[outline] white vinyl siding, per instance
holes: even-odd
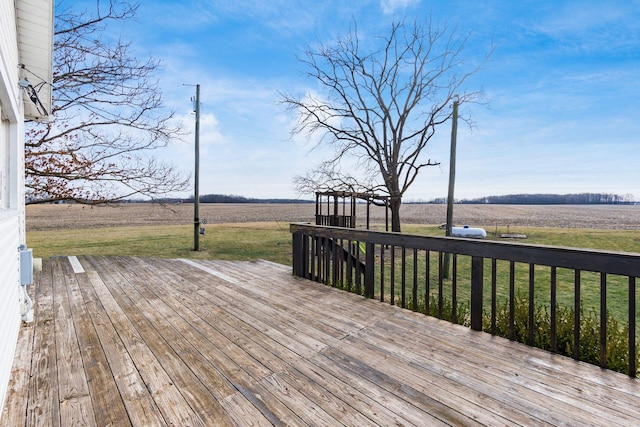
[[[1,107],[0,109],[0,210],[7,209],[10,207],[9,170],[10,147],[9,146],[9,133],[10,123],[6,120],[2,120]]]
[[[19,239],[18,233],[19,227],[19,215],[17,211],[0,211],[0,344],[0,414],[4,403],[9,379],[13,362],[14,354],[21,320],[19,303],[20,299],[19,290],[19,255],[18,251]]]
[[[20,239],[20,207],[17,198],[20,190],[16,187],[22,183],[17,180],[19,168],[16,156],[22,144],[22,109],[18,83],[18,68],[19,58],[16,29],[15,3],[11,0],[0,0],[0,212],[0,411],[3,407],[9,381],[21,319],[19,301],[19,258],[18,247]]]

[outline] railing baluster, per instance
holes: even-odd
[[[345,289],[345,280],[344,273],[346,261],[348,257],[348,253],[346,248],[345,250],[344,239],[342,238],[340,239],[339,254],[339,281],[342,289]]]
[[[453,257],[452,266],[452,310],[451,314],[453,323],[457,323],[457,264],[458,259],[457,254],[454,253],[452,259]]]
[[[482,257],[476,256],[472,256],[471,277],[471,329],[481,331],[482,329],[483,303],[483,275],[484,261]]]
[[[406,309],[406,248],[403,246],[401,250],[401,307]]]
[[[496,334],[496,327],[497,305],[497,260],[494,258],[492,258],[491,263],[492,272],[491,279],[491,334],[494,335]]]
[[[353,259],[355,254],[354,249],[354,245],[350,238],[347,242],[347,249],[348,251],[346,263],[346,277],[347,287],[348,291],[352,292],[353,282]]]
[[[600,277],[600,367],[607,368],[607,275],[601,272]]]
[[[508,338],[514,341],[515,337],[515,262],[510,260],[509,285],[509,325]]]
[[[550,346],[553,353],[557,352],[557,287],[557,270],[555,266],[551,267],[550,288],[550,304],[551,302],[550,313],[551,318],[550,321]]]
[[[385,293],[384,292],[385,282],[384,278],[385,256],[384,245],[380,245],[380,301],[384,303],[384,297]]]
[[[355,258],[356,264],[356,293],[361,294],[361,290],[362,280],[361,280],[363,272],[362,271],[361,262],[361,258],[360,241],[356,241],[355,243],[356,247],[355,246],[356,260]]]
[[[527,345],[533,345],[534,341],[534,320],[535,298],[535,264],[529,263],[529,296],[528,319],[528,332]]]
[[[332,252],[331,247],[334,241],[330,237],[326,237],[323,242],[324,250],[324,273],[323,271],[324,279],[324,283],[328,285],[330,281],[331,259],[331,254]],[[335,286],[334,284],[331,285]]]
[[[324,283],[323,272],[324,265],[323,262],[324,259],[323,246],[324,237],[317,237],[317,253],[316,260],[317,264],[316,269],[316,273],[319,282]]]
[[[318,281],[318,276],[315,272],[317,260],[318,245],[318,241],[319,237],[313,236],[311,238],[311,262],[309,271],[310,275],[311,276],[306,278],[310,278],[313,280]]]
[[[365,296],[372,299],[375,297],[374,292],[375,271],[374,270],[375,251],[375,247],[374,243],[366,242],[365,267]]]
[[[390,303],[391,305],[395,305],[395,246],[391,245],[391,253],[390,276]]]
[[[628,294],[629,302],[629,310],[628,314],[629,318],[629,334],[628,338],[629,344],[629,366],[628,375],[632,377],[637,377],[636,356],[636,281],[635,277],[629,277],[629,290]]]
[[[443,271],[444,265],[444,258],[445,254],[443,252],[439,252],[439,264],[438,297],[438,317],[443,319],[443,285],[444,269]]]
[[[580,357],[580,344],[581,326],[580,322],[581,308],[581,270],[576,269],[574,273],[574,339],[573,358],[579,361]]]
[[[318,273],[320,277],[320,281],[325,284],[327,283],[326,276],[326,243],[327,237],[322,237],[319,239],[320,245],[319,249],[318,266]]]
[[[325,240],[326,242],[326,237],[319,237],[318,240],[319,244],[318,251],[317,268],[318,272],[317,273],[321,282],[326,284],[325,275],[326,245]]]
[[[332,265],[331,274],[331,285],[333,286],[342,288],[342,281],[338,282],[338,279],[340,271],[340,255],[338,252],[338,244],[338,239],[331,239],[331,249],[332,253],[331,260]]]
[[[311,256],[312,256],[311,252],[313,244],[311,236],[302,235],[302,250],[301,263],[300,267],[304,277],[308,279],[311,278],[310,274]]]
[[[430,252],[431,251],[427,250],[425,256],[425,314],[430,315]]]
[[[412,291],[413,305],[413,310],[418,312],[418,254],[417,249],[413,248],[413,287]]]

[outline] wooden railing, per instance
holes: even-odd
[[[518,316],[525,310],[526,336],[521,340],[532,346],[541,333],[548,339],[548,351],[568,353],[573,357],[581,360],[581,317],[586,310],[596,315],[597,323],[592,329],[597,329],[598,360],[594,362],[607,368],[608,349],[611,345],[612,327],[625,330],[628,375],[637,376],[637,357],[636,333],[638,318],[636,302],[636,280],[640,275],[640,254],[609,252],[470,239],[424,236],[292,223],[290,227],[293,239],[293,271],[295,275],[345,289],[407,308],[427,313],[494,334],[506,328],[506,337],[514,340],[519,332]],[[571,343],[558,330],[566,330],[567,322],[573,328]],[[572,319],[559,319],[559,309],[568,307]],[[444,271],[444,256],[452,257],[452,272]],[[541,308],[547,312],[548,324],[542,325],[538,322]],[[508,312],[507,320],[497,314]],[[610,327],[611,318],[617,319]]]
[[[355,228],[355,216],[349,215],[324,215],[316,214],[316,225],[323,225],[340,227],[349,228]]]

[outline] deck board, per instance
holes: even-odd
[[[36,323],[22,328],[12,378],[0,424],[7,426],[113,425],[118,426],[235,426],[500,425],[640,425],[640,383],[636,379],[425,316],[292,276],[290,268],[264,261],[247,262],[175,260],[84,256],[73,259],[59,257],[46,260],[32,290],[36,305]]]

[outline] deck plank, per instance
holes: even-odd
[[[33,426],[50,425],[55,427],[60,426],[58,389],[57,382],[53,379],[57,378],[56,365],[56,352],[54,332],[53,296],[53,272],[50,268],[45,270],[38,276],[38,280],[33,297],[35,302],[34,313],[35,317],[33,347],[30,355],[31,361],[31,376],[29,384],[27,408],[26,425]]]
[[[337,377],[327,372],[317,373],[321,368],[317,365],[310,369],[305,369],[309,362],[327,346],[321,342],[338,343],[338,339],[314,329],[303,323],[305,309],[300,310],[301,314],[298,318],[275,310],[266,303],[262,304],[254,297],[244,296],[236,291],[227,295],[223,285],[216,286],[215,281],[209,281],[209,292],[197,291],[200,296],[210,302],[215,298],[228,302],[226,306],[239,320],[228,326],[233,333],[244,332],[243,338],[247,341],[241,345],[248,348],[257,342],[261,348],[254,348],[254,352],[264,360],[269,357],[269,366],[272,370],[282,373],[292,385],[301,390],[307,389],[307,395],[314,400],[323,399],[329,408],[334,403],[336,407],[333,416],[351,425],[362,425],[368,421],[363,419],[351,420],[344,413],[343,405],[332,400],[336,397],[322,392],[326,389],[332,389],[337,396],[345,392],[345,384],[337,378],[344,376],[347,372],[342,370]],[[385,410],[377,413],[377,420],[385,424],[394,423],[404,411],[400,410],[395,413]],[[309,388],[308,385],[316,383],[315,377],[325,379],[330,376],[336,384],[330,385],[325,380],[319,388]],[[395,398],[392,393],[379,391],[380,400],[391,401]],[[358,399],[353,399],[352,404],[356,404],[364,414],[372,410],[370,405],[357,405]],[[242,311],[230,304],[235,300],[242,309]],[[421,419],[429,419],[431,415],[424,413]],[[288,311],[299,310],[299,307],[293,306]],[[298,368],[296,373],[291,372],[294,366]],[[359,325],[350,332],[360,330]],[[302,369],[309,375],[301,374]],[[361,394],[354,390],[350,393]],[[302,358],[304,363],[297,363]],[[432,419],[432,424],[437,420]]]
[[[31,369],[31,359],[22,356],[31,352],[36,327],[32,324],[25,325],[22,328],[16,347],[11,378],[10,378],[6,400],[1,419],[5,421],[8,425],[20,425],[26,417],[27,411],[29,384],[29,380]],[[37,281],[38,271],[34,275]],[[27,291],[32,294],[31,287]]]
[[[542,374],[533,369],[527,369],[527,360],[519,356],[528,350],[523,344],[511,343],[518,351],[512,351],[500,364],[496,364],[496,351],[470,352],[471,345],[464,345],[448,336],[433,334],[429,336],[416,337],[410,323],[400,327],[396,324],[392,324],[385,319],[379,325],[392,334],[381,335],[375,330],[362,338],[376,348],[383,348],[387,345],[388,351],[394,351],[400,346],[410,351],[403,358],[406,363],[417,364],[422,372],[432,370],[439,375],[443,374],[442,370],[434,370],[434,366],[446,366],[447,361],[455,357],[459,367],[465,372],[473,374],[461,376],[456,372],[446,372],[450,377],[458,376],[461,384],[468,386],[473,381],[477,390],[486,387],[489,394],[508,402],[511,406],[522,405],[523,410],[539,414],[548,422],[554,423],[560,421],[553,418],[555,414],[570,411],[576,413],[576,420],[587,424],[602,416],[599,422],[604,424],[611,422],[624,424],[633,423],[637,413],[632,401],[627,401],[627,396],[619,396],[626,405],[620,405],[620,401],[613,401],[603,387],[599,390],[582,379],[575,379],[571,384],[561,377]],[[510,384],[520,390],[518,396],[505,393],[491,384],[499,379],[501,384]],[[587,415],[582,410],[583,398],[579,396],[586,390],[595,408]],[[493,349],[503,344],[502,340],[495,340],[496,345],[485,345],[485,349]],[[421,363],[423,358],[415,358],[415,354],[421,354],[424,358],[437,363],[427,364]],[[477,340],[487,339],[486,335],[479,332]],[[544,397],[545,407],[539,405],[540,397]],[[608,409],[612,409],[616,415],[612,417]],[[582,362],[569,361],[574,365]],[[437,347],[438,351],[430,350]]]
[[[290,268],[267,262],[196,261],[80,256],[74,267],[66,257],[46,259],[35,285],[36,323],[21,330],[15,375],[0,425],[41,425],[236,426],[501,425],[640,425],[640,384],[636,379],[385,304],[292,276]]]
[[[100,318],[106,313],[83,297],[89,293],[91,286],[87,279],[85,274],[75,274],[76,267],[67,263],[60,263],[65,278],[70,309],[75,329],[77,333],[77,341],[82,357],[87,378],[91,379],[87,384],[93,407],[94,418],[107,425],[131,425],[122,397],[119,391],[99,337],[99,332],[96,328],[96,323],[106,322]],[[84,295],[80,288],[84,287]]]
[[[150,395],[137,369],[134,361],[127,350],[127,346],[122,340],[121,336],[116,329],[117,322],[111,321],[118,313],[118,307],[99,275],[94,271],[90,271],[85,275],[87,281],[83,281],[82,291],[87,303],[87,309],[96,327],[107,361],[118,391],[126,408],[128,418],[133,425],[160,426],[164,424],[159,410]]]
[[[70,305],[65,274],[62,267],[63,259],[54,259],[53,272],[54,283],[61,284],[54,294],[53,304],[56,354],[57,381],[60,403],[60,422],[62,426],[73,425],[85,425],[92,426],[97,424],[94,413],[81,351]]]
[[[123,269],[123,274],[132,286],[127,289],[129,296],[146,316],[150,324],[152,324],[168,345],[167,352],[171,348],[175,353],[177,357],[170,355],[163,360],[172,367],[168,370],[185,397],[208,425],[215,422],[219,425],[227,424],[231,425],[226,412],[218,402],[235,391],[226,379],[215,368],[200,351],[201,341],[194,337],[193,327],[181,316],[186,310],[185,306],[179,303],[172,308],[171,296],[167,292],[153,293],[153,280],[149,280],[150,269],[145,269],[143,265],[126,264],[128,268]]]
[[[158,407],[162,413],[167,423],[177,425],[196,425],[205,426],[209,412],[204,408],[191,406],[201,402],[188,402],[187,397],[200,382],[192,379],[192,372],[181,363],[179,358],[153,323],[153,319],[147,318],[144,309],[148,309],[154,302],[138,299],[135,295],[135,287],[118,271],[101,270],[103,274],[110,276],[112,293],[119,305],[134,325],[137,332],[136,343],[140,344],[140,352],[153,355],[146,358],[147,376],[147,385]],[[188,385],[183,392],[180,388],[186,382]],[[155,312],[152,307],[149,315],[155,316]]]

